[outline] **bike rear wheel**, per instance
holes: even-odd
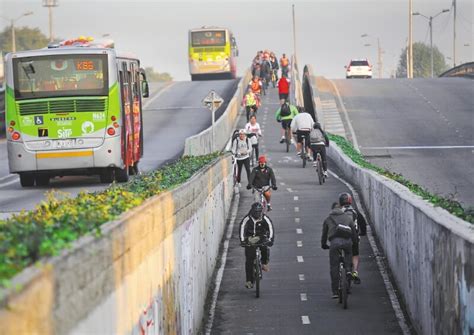
[[[349,290],[348,284],[347,273],[346,275],[345,269],[346,268],[342,267],[341,274],[341,292],[342,299],[343,309],[347,309],[348,305],[348,288]]]
[[[318,176],[319,183],[321,186],[324,182],[324,177],[322,169],[322,163],[320,158],[319,155],[318,155],[316,163],[316,167]]]
[[[301,155],[302,161],[302,165],[304,169],[306,166],[307,155],[306,152],[306,144],[304,139],[303,138],[302,145]]]
[[[260,296],[260,288],[261,270],[260,261],[258,255],[255,261],[255,263],[254,274],[256,294],[256,298],[259,298]]]

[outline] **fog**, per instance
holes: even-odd
[[[395,72],[402,48],[406,45],[408,33],[408,0],[346,1],[221,1],[215,2],[193,1],[122,1],[100,0],[91,1],[59,0],[59,7],[53,8],[54,35],[65,39],[82,35],[98,37],[108,33],[114,41],[117,49],[134,53],[140,58],[144,66],[152,66],[160,72],[168,72],[177,80],[189,80],[187,60],[188,29],[205,25],[228,27],[234,32],[240,50],[239,65],[240,74],[247,67],[257,50],[270,49],[280,55],[284,52],[293,54],[293,42],[291,4],[295,3],[296,21],[296,50],[300,64],[311,64],[317,74],[339,79],[344,76],[344,67],[351,58],[368,58],[373,64],[377,63],[377,37],[383,50],[384,78]],[[48,36],[48,10],[42,7],[41,0],[30,1],[22,0],[0,0],[0,16],[14,19],[30,9],[35,14],[19,19],[15,26],[39,27],[44,34]],[[473,60],[473,6],[470,0],[457,0],[457,63]],[[434,19],[433,30],[434,43],[446,57],[452,57],[453,47],[453,12],[448,12]],[[427,16],[434,15],[445,8],[451,8],[453,0],[431,0],[427,1],[413,0],[413,9]],[[428,20],[416,15],[413,19],[414,41],[429,43]],[[1,19],[0,26],[2,30],[8,25],[8,21]],[[447,63],[452,65],[452,59],[447,59]],[[361,34],[369,34],[365,39]]]

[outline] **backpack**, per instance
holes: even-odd
[[[358,216],[357,213],[354,208],[350,207],[344,207],[344,209],[343,209],[346,214],[350,215],[353,221],[357,232],[359,232],[359,229],[357,220]]]
[[[310,133],[310,143],[324,143],[325,141],[324,137],[320,129],[312,129]]]
[[[290,107],[288,103],[285,103],[281,106],[280,111],[280,116],[282,117],[286,117],[291,115],[291,111]]]

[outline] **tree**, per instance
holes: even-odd
[[[16,49],[17,51],[37,49],[43,48],[47,46],[49,41],[47,37],[37,28],[21,27],[15,27],[16,43]],[[12,51],[12,47],[11,26],[7,26],[0,34],[0,49],[5,53]]]
[[[157,81],[164,82],[171,81],[173,80],[172,76],[168,73],[166,72],[162,73],[156,72],[155,71],[153,67],[145,67],[145,71],[147,76],[147,80],[151,82],[152,81]]]
[[[413,45],[413,76],[416,77],[425,77],[423,78],[431,77],[431,51],[430,46],[420,42],[415,42]],[[435,45],[433,48],[433,60],[434,76],[437,76],[447,70],[448,67],[445,61],[445,57],[439,50]],[[407,48],[405,47],[402,51],[400,58],[399,63],[397,70],[397,77],[405,77],[406,79],[407,73],[406,69],[407,65],[407,61],[406,56]]]

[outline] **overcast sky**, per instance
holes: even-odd
[[[109,34],[115,41],[117,49],[132,52],[139,56],[144,66],[152,66],[160,72],[169,72],[177,80],[189,80],[187,60],[188,29],[208,25],[228,27],[234,31],[240,51],[239,73],[247,66],[258,49],[273,49],[279,56],[283,51],[291,55],[293,48],[291,10],[291,4],[295,3],[296,13],[297,50],[300,65],[311,64],[316,74],[334,78],[344,77],[344,67],[351,58],[368,58],[374,64],[377,60],[376,40],[379,36],[384,53],[384,76],[389,76],[395,69],[408,35],[408,0],[382,0],[362,1],[358,0],[270,1],[231,1],[223,0],[216,2],[192,1],[171,1],[59,0],[59,7],[53,9],[55,35],[66,38],[82,35],[98,36]],[[20,26],[39,27],[47,36],[48,32],[48,10],[41,6],[42,0],[0,0],[0,17],[16,18],[26,11],[33,11],[34,15],[21,18],[16,25]],[[473,0],[457,0],[457,61],[473,61]],[[453,44],[453,15],[451,11],[434,19],[433,30],[434,44],[438,46],[446,57],[452,57]],[[451,8],[453,0],[413,0],[413,9],[427,16],[434,15],[445,8]],[[428,21],[417,15],[414,19],[414,40],[429,43]],[[0,18],[0,29],[4,29],[8,22]],[[368,38],[360,38],[363,33],[370,34]],[[368,48],[363,44],[372,44]]]

